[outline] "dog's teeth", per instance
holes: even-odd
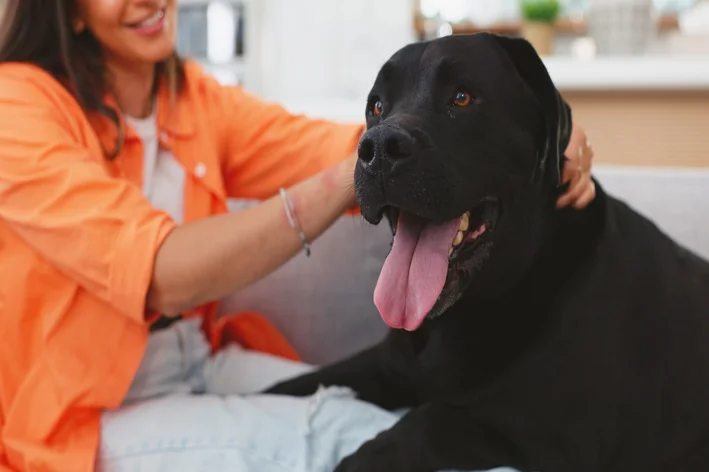
[[[454,249],[452,246],[449,250],[448,254],[449,258],[452,254],[454,250]]]
[[[453,246],[458,246],[463,240],[463,236],[464,238],[463,232],[459,231],[458,231],[453,241]]]
[[[467,211],[461,218],[459,227],[459,231],[466,231],[469,227],[469,214]]]

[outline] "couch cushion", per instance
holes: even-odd
[[[704,257],[709,259],[709,169],[675,168],[643,168],[604,166],[598,165],[594,174],[606,191],[616,197],[625,201],[637,211],[653,220],[660,229],[680,243]]]
[[[384,260],[390,247],[391,234],[388,225],[371,226],[360,217],[347,217],[340,219],[317,240],[312,244],[312,252],[309,258],[302,252],[272,274],[225,299],[221,309],[221,313],[232,313],[244,310],[254,310],[267,315],[293,345],[305,362],[319,364],[338,359],[380,341],[387,331],[373,303],[373,291]],[[230,205],[232,210],[243,208],[255,202],[233,201]]]

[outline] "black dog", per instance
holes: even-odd
[[[388,408],[413,408],[392,428],[366,443],[337,467],[340,472],[430,472],[447,469],[483,470],[499,466],[542,472],[696,472],[709,467],[709,264],[675,243],[648,220],[598,188],[596,200],[584,210],[556,210],[563,154],[569,140],[571,117],[539,57],[527,41],[488,34],[449,37],[404,47],[381,68],[367,107],[368,130],[360,144],[355,186],[364,218],[377,225],[385,214],[395,225],[394,241],[374,296],[382,317],[393,329],[384,342],[352,358],[271,388],[270,393],[311,395],[319,385],[350,385],[364,400]]]

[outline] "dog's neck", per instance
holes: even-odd
[[[601,187],[596,182],[597,196],[586,208],[580,209],[569,207],[558,209],[556,205],[557,198],[567,189],[561,187],[545,194],[545,205],[539,216],[541,223],[540,243],[529,268],[519,282],[504,297],[508,297],[522,291],[527,291],[527,287],[536,287],[539,297],[545,297],[555,291],[560,283],[570,280],[578,270],[583,270],[583,263],[594,251],[604,227],[606,196]]]
[[[488,285],[481,290],[469,289],[457,304],[452,307],[451,311],[464,311],[471,306],[504,306],[513,301],[521,301],[528,305],[535,304],[534,300],[542,300],[550,298],[559,285],[571,279],[578,270],[582,270],[582,263],[593,253],[604,227],[606,196],[601,187],[596,182],[597,196],[585,209],[570,208],[556,209],[556,201],[563,189],[547,189],[542,197],[544,203],[536,217],[539,221],[538,236],[540,242],[529,257],[525,269],[516,274],[511,275],[501,283]]]
[[[474,293],[465,295],[450,309],[440,317],[425,323],[420,330],[407,334],[415,355],[425,357],[429,351],[444,348],[454,353],[461,349],[469,355],[464,360],[470,377],[466,382],[480,386],[515,363],[521,354],[535,345],[562,314],[554,309],[555,296],[566,282],[571,284],[576,275],[592,259],[605,227],[607,199],[601,188],[597,184],[597,196],[589,206],[580,210],[570,208],[557,210],[554,205],[556,192],[550,193],[549,207],[542,212],[544,239],[530,267],[514,285],[494,297],[477,297]],[[468,336],[457,338],[464,346],[451,346],[451,338],[446,333],[465,332]],[[485,360],[471,364],[470,358]]]

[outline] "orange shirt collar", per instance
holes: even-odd
[[[194,114],[189,112],[189,103],[185,100],[171,99],[171,94],[164,78],[159,84],[157,96],[158,111],[157,120],[158,129],[176,137],[191,137],[196,131],[196,125],[194,121]],[[90,120],[102,144],[104,150],[109,153],[114,150],[118,141],[119,130],[110,118],[98,113],[92,113]],[[120,113],[116,100],[111,94],[106,94],[104,101],[109,107],[118,112],[119,121],[125,140],[137,139],[134,130],[126,123],[122,113]]]

